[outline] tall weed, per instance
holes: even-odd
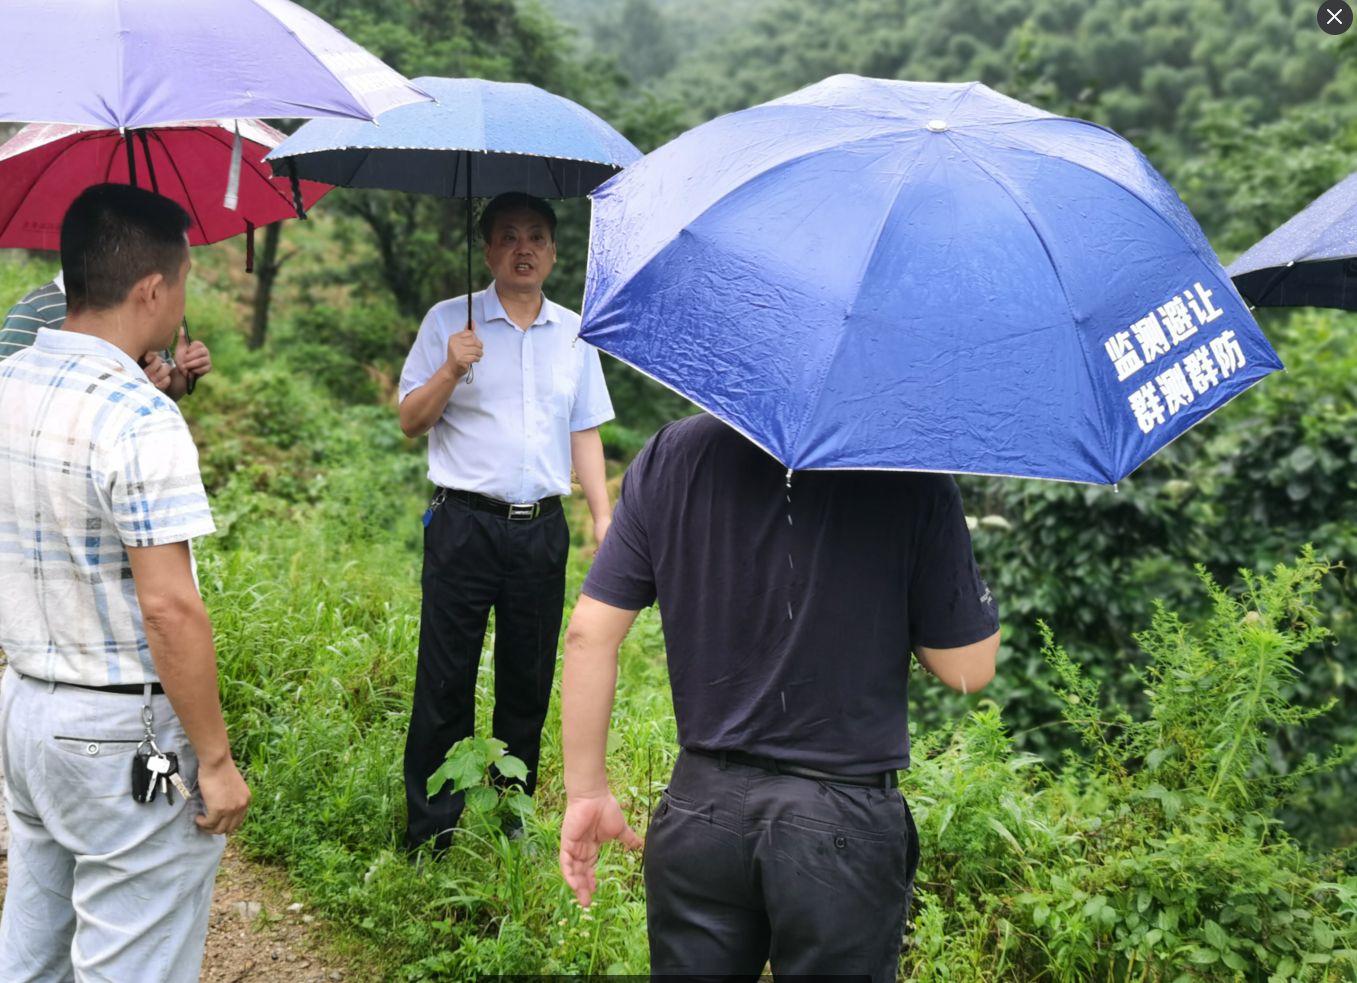
[[[1313,860],[1282,828],[1274,813],[1304,775],[1331,770],[1353,754],[1349,747],[1281,775],[1268,760],[1268,740],[1279,728],[1302,726],[1326,710],[1295,707],[1284,695],[1295,673],[1294,656],[1328,637],[1310,604],[1329,568],[1307,549],[1294,566],[1278,566],[1269,578],[1245,572],[1243,591],[1231,594],[1200,573],[1212,606],[1212,616],[1192,626],[1159,607],[1150,629],[1135,637],[1150,662],[1143,675],[1149,711],[1138,716],[1101,702],[1099,692],[1045,630],[1047,659],[1060,677],[1064,720],[1093,751],[1087,759],[1068,755],[1060,770],[1049,770],[1034,756],[1014,753],[996,706],[974,712],[954,735],[925,739],[904,788],[920,823],[924,859],[920,903],[905,969],[925,980],[1175,981],[1204,980],[1289,983],[1357,979],[1357,879],[1344,874],[1341,855]]]

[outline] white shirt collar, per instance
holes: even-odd
[[[63,294],[65,293],[64,278],[64,270],[59,270],[54,278],[54,282],[57,287]]]
[[[494,281],[483,293],[484,317],[487,322],[495,320],[504,320],[517,328],[517,324],[506,313],[498,294]],[[543,294],[539,314],[530,327],[537,327],[551,322],[560,323],[561,319],[555,305]]]
[[[118,363],[133,376],[149,382],[143,370],[136,361],[112,343],[96,336],[80,332],[40,328],[36,334],[34,348],[56,354],[99,356],[110,359]]]

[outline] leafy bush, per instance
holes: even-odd
[[[473,735],[458,741],[446,752],[445,761],[428,779],[426,793],[431,800],[449,781],[453,782],[453,792],[465,792],[466,806],[476,818],[482,818],[497,829],[512,815],[524,820],[534,813],[533,799],[519,787],[503,785],[502,779],[527,780],[527,766],[520,758],[507,754],[507,743],[493,738],[488,739]],[[496,773],[502,781],[496,782]]]
[[[1065,685],[1059,692],[1065,726],[1082,737],[1091,757],[1068,756],[1060,770],[1047,770],[1035,756],[1015,752],[995,706],[977,710],[951,738],[924,740],[904,787],[920,826],[924,857],[915,934],[904,964],[922,980],[1237,980],[1279,983],[1357,979],[1357,878],[1344,875],[1340,855],[1312,861],[1274,816],[1304,774],[1332,770],[1353,754],[1350,747],[1281,775],[1269,764],[1268,740],[1282,728],[1302,726],[1329,710],[1298,707],[1285,695],[1296,674],[1295,657],[1328,637],[1312,604],[1329,569],[1307,549],[1293,567],[1278,566],[1270,578],[1245,573],[1242,594],[1227,593],[1199,568],[1212,614],[1193,626],[1158,606],[1151,628],[1135,638],[1151,662],[1140,676],[1148,700],[1145,713],[1103,704],[1099,690],[1045,630],[1046,657]]]
[[[1291,371],[1274,375],[1175,441],[1115,488],[1040,481],[960,476],[967,512],[978,520],[972,536],[981,569],[1000,603],[1005,632],[998,673],[986,695],[1000,704],[1019,750],[1038,753],[1051,765],[1078,742],[1060,720],[1055,678],[1043,660],[1038,618],[1049,623],[1087,675],[1118,702],[1139,713],[1148,707],[1135,669],[1144,659],[1132,643],[1134,631],[1153,617],[1155,598],[1192,619],[1209,614],[1207,598],[1194,588],[1191,567],[1200,561],[1220,580],[1241,568],[1266,569],[1295,555],[1308,541],[1326,556],[1344,560],[1357,553],[1357,358],[1351,315],[1329,312],[1301,312],[1265,318],[1265,327]],[[1335,638],[1297,654],[1301,672],[1285,682],[1286,697],[1311,708],[1339,699],[1338,708],[1304,728],[1284,727],[1271,736],[1267,756],[1282,769],[1336,744],[1357,741],[1357,595],[1350,571],[1337,566],[1314,600]],[[1357,826],[1346,789],[1357,777],[1351,766],[1310,778],[1286,810],[1289,825],[1317,850],[1357,840]],[[923,686],[911,696],[911,715],[924,731],[958,718],[976,702]]]

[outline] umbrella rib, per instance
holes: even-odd
[[[38,182],[42,180],[47,168],[35,175],[24,192],[19,198],[19,202],[14,211],[5,221],[4,227],[7,231],[9,225],[22,207],[27,196],[32,193]],[[73,150],[77,145],[92,139],[106,138],[105,133],[101,132],[95,132],[79,136],[80,138],[71,142],[68,146],[60,148],[51,163],[54,163]]]
[[[321,67],[331,78],[348,102],[356,106],[363,115],[351,117],[369,122],[375,122],[375,116],[370,111],[344,83],[330,66],[325,63],[308,45],[302,42],[294,30],[256,0],[254,0],[255,6],[281,26],[293,39],[302,52]],[[293,103],[297,108],[308,109],[322,109],[322,107]]]
[[[291,192],[285,193],[274,184],[272,180],[266,178],[253,166],[242,168],[242,181],[247,180],[246,174],[254,175],[261,179],[270,192],[274,194],[291,208]],[[220,146],[229,150],[233,145],[234,135],[232,134],[231,140],[227,140],[227,132],[224,128],[214,127],[208,128],[201,128],[199,132],[217,142]],[[258,143],[248,137],[244,137],[245,142]]]
[[[1064,298],[1071,322],[1077,325],[1074,308],[1065,283],[1046,239],[1006,183],[982,163],[973,157],[967,157],[970,162],[989,177],[1006,195],[1023,218],[1042,247]],[[1103,441],[1105,460],[1115,460],[1114,450],[1109,443],[1109,431],[1100,400],[1093,400],[1099,416],[1099,428]],[[1086,370],[1090,378],[1094,377],[1093,367],[1089,364],[1087,348],[1080,341],[1078,348]],[[1133,196],[1157,215],[1157,211],[1137,196]],[[946,134],[950,140],[956,141],[950,134]],[[1120,182],[1111,182],[1121,187]]]
[[[187,193],[188,186],[173,157],[165,147],[166,157],[180,185],[184,189],[189,208],[193,213],[194,222],[205,237],[205,230],[192,196]]]
[[[841,329],[825,361],[816,386],[817,396],[808,406],[792,440],[792,452],[793,458],[799,449],[801,436],[811,418],[819,406],[824,394],[824,385],[844,339],[845,331]],[[866,250],[862,268],[858,272],[858,289],[854,293],[840,319],[840,328],[844,327],[856,304],[862,281],[875,254],[890,218],[892,209],[886,208],[874,235],[871,247]],[[890,199],[893,205],[906,180],[908,173],[919,161],[927,144],[922,139],[918,144],[916,155],[908,170],[903,170],[892,188]]]

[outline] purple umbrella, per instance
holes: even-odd
[[[346,117],[371,120],[388,109],[431,98],[385,64],[315,15],[286,0],[6,0],[0,6],[0,121],[82,124],[110,128],[159,126],[206,118]]]

